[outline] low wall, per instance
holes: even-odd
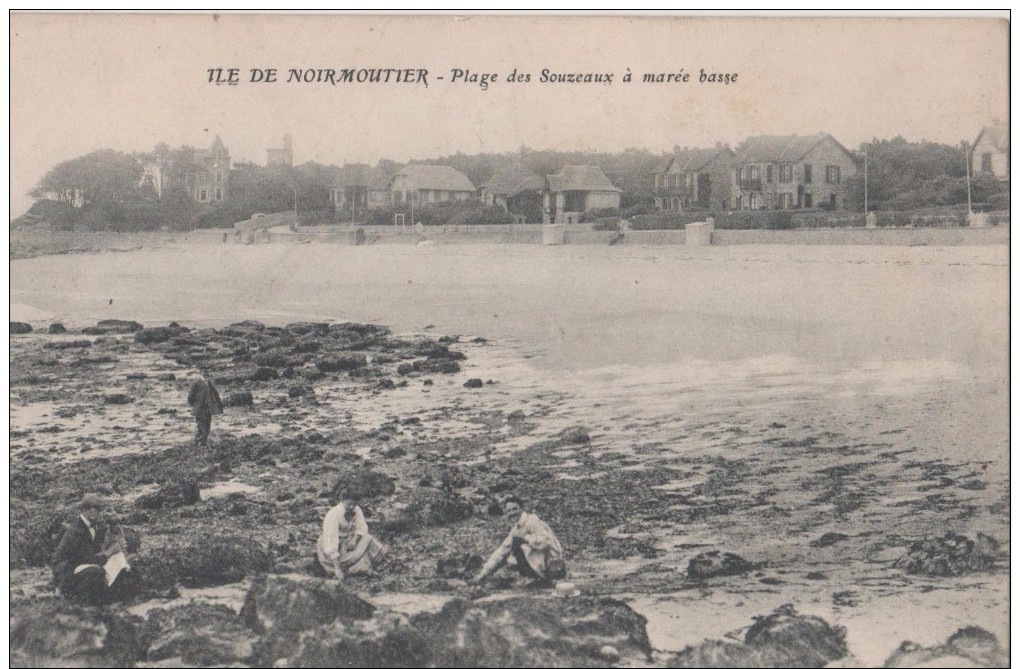
[[[939,246],[1009,244],[1009,229],[1005,226],[984,228],[839,228],[783,230],[715,230],[712,234],[712,245],[771,244],[812,245],[879,245],[902,246],[924,245]]]

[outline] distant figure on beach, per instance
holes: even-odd
[[[350,503],[340,502],[328,511],[323,520],[322,531],[317,543],[316,555],[319,565],[328,573],[341,580],[348,574],[369,573],[381,567],[388,551],[388,547],[371,535],[361,507]]]
[[[474,582],[481,582],[505,563],[512,556],[521,575],[542,583],[548,583],[566,577],[562,546],[547,524],[534,514],[523,512],[504,541],[492,554],[483,566]]]
[[[67,524],[52,560],[52,571],[54,584],[63,595],[77,602],[92,605],[102,605],[125,598],[130,594],[133,580],[125,554],[126,544],[122,529],[112,524],[106,527],[94,522],[85,515],[86,510],[96,518],[101,512],[101,505],[93,501],[84,500],[81,506],[81,512]]]
[[[212,416],[222,413],[223,405],[215,386],[203,376],[199,376],[192,383],[188,397],[188,403],[191,407],[192,413],[196,421],[197,429],[194,441],[195,446],[207,446],[209,436],[211,428]]]

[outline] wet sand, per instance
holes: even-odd
[[[903,639],[936,644],[965,624],[977,624],[1008,640],[1008,579],[1006,570],[962,578],[908,577],[891,565],[913,540],[947,531],[992,535],[1008,550],[1008,250],[1004,247],[793,247],[645,248],[472,246],[373,248],[304,246],[195,247],[16,260],[11,263],[12,319],[81,327],[104,317],[216,327],[251,317],[276,326],[298,320],[375,321],[407,334],[483,336],[488,344],[463,343],[464,370],[424,388],[419,384],[353,396],[346,388],[318,388],[318,405],[299,418],[306,429],[374,431],[394,417],[419,417],[420,424],[393,437],[409,447],[442,445],[442,457],[462,467],[527,465],[550,474],[533,492],[545,506],[564,504],[563,517],[577,521],[584,500],[628,505],[625,519],[608,525],[593,516],[591,532],[559,527],[571,556],[571,578],[587,591],[619,595],[648,617],[653,645],[664,651],[727,634],[785,602],[847,627],[849,647],[864,664],[880,663]],[[152,374],[174,367],[156,354],[133,350],[93,372],[140,396],[130,408],[96,407],[78,397],[40,396],[12,388],[12,472],[27,452],[55,463],[178,444],[191,431],[188,421],[155,413],[182,404],[178,386],[123,381],[132,368]],[[712,548],[736,553],[762,566],[754,574],[694,585],[684,578],[689,557]],[[283,404],[254,414],[227,413],[217,431],[271,435],[293,430],[294,416]],[[229,482],[252,495],[271,486],[273,473],[250,471]],[[562,429],[586,426],[591,443],[576,445],[555,442]],[[17,370],[19,352],[51,337],[35,334],[12,340],[12,366]],[[410,605],[445,597],[409,580]],[[12,588],[37,587],[38,571],[12,572]],[[504,416],[523,410],[531,427],[516,431]],[[470,376],[497,382],[476,391],[461,386]],[[846,535],[838,544],[817,546],[825,533]],[[378,459],[381,445],[367,442],[361,455]],[[636,485],[638,505],[617,497]]]

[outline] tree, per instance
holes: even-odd
[[[62,162],[48,172],[29,194],[36,199],[50,199],[85,208],[98,205],[111,205],[124,202],[136,197],[142,174],[142,165],[136,157],[112,150],[105,149],[92,152],[83,156]]]

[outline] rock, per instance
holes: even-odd
[[[22,322],[11,321],[9,334],[14,335],[26,334],[30,333],[34,330],[30,324]]]
[[[283,371],[280,376],[285,379],[291,379],[295,378],[295,369],[291,366],[287,366]]]
[[[147,345],[166,342],[179,333],[179,329],[173,329],[169,327],[152,327],[150,328],[144,328],[135,333],[134,340],[138,343]]]
[[[260,367],[285,368],[291,366],[291,359],[277,351],[270,351],[268,352],[261,352],[252,356],[251,361]]]
[[[83,328],[82,333],[90,335],[125,334],[132,334],[144,328],[139,322],[115,319],[106,319],[98,322],[95,326]]]
[[[224,407],[253,407],[253,396],[251,392],[247,391],[241,391],[228,394],[223,398],[223,403]]]
[[[272,566],[268,553],[257,541],[245,536],[209,532],[195,537],[178,539],[171,545],[157,549],[151,548],[144,551],[132,561],[132,567],[146,587],[156,590],[168,588],[178,582],[195,587],[218,585],[237,582],[250,575],[263,574],[269,571]]]
[[[450,360],[440,359],[429,359],[424,361],[419,360],[412,363],[412,370],[421,373],[431,373],[452,374],[460,372],[461,368],[458,362]]]
[[[1010,667],[1009,654],[1000,644],[996,636],[980,627],[970,626],[958,630],[942,645],[931,647],[924,647],[912,642],[904,641],[882,666],[891,668],[908,667],[962,667],[966,666],[989,667]]]
[[[325,633],[329,639],[336,638],[333,631],[324,632],[323,626],[338,620],[345,629],[372,618],[375,607],[351,593],[338,580],[317,578],[298,580],[273,576],[256,578],[247,594],[239,615],[246,625],[261,636],[254,649],[254,666],[274,666],[280,659],[303,655],[300,645],[303,637],[319,638]],[[304,659],[297,662],[288,662],[288,666],[374,666],[345,663],[335,664],[309,664]],[[310,629],[310,634],[301,635]]]
[[[284,326],[284,330],[289,333],[294,335],[301,336],[310,334],[325,335],[329,329],[329,323],[297,322],[288,324]]]
[[[479,336],[472,339],[471,342],[477,344],[484,344],[488,342],[487,338],[481,337]]]
[[[755,566],[738,555],[729,552],[723,553],[717,550],[698,554],[689,561],[687,572],[688,579],[701,580],[715,577],[739,575],[753,571]]]
[[[315,361],[315,365],[318,370],[325,373],[330,373],[344,371],[351,371],[362,367],[367,366],[367,358],[363,355],[350,354],[342,356],[327,358],[321,358]]]
[[[360,468],[340,475],[333,484],[331,491],[333,498],[337,499],[360,500],[375,497],[392,495],[395,491],[395,485],[389,476],[367,468]]]
[[[321,345],[318,341],[310,340],[308,341],[300,341],[291,348],[291,353],[297,355],[317,352],[321,349]]]
[[[157,374],[155,378],[159,381],[168,382],[176,381],[177,378],[175,374],[171,373],[161,373]]]
[[[199,483],[193,478],[184,478],[172,481],[160,487],[156,492],[140,496],[136,501],[136,505],[142,508],[147,509],[172,508],[194,504],[200,501]]]
[[[395,534],[415,531],[424,527],[443,527],[469,519],[474,513],[474,507],[469,500],[451,492],[426,486],[419,486],[402,497],[405,506],[395,513],[384,522],[383,527],[386,531]]]
[[[998,542],[989,536],[978,533],[976,540],[949,532],[943,537],[930,537],[914,542],[910,547],[907,554],[895,561],[894,566],[910,574],[941,577],[950,576],[958,576],[966,573],[988,571],[994,566],[999,550]]]
[[[584,444],[590,442],[590,436],[587,430],[582,427],[572,427],[562,432],[559,439],[562,444]]]
[[[820,537],[810,543],[811,546],[817,548],[830,546],[850,538],[848,535],[836,532],[826,532]]]
[[[634,664],[645,664],[651,659],[652,648],[646,630],[647,620],[624,603],[614,599],[589,597],[563,598],[520,597],[493,601],[480,601],[467,605],[462,601],[453,601],[437,614],[431,628],[451,635],[451,642],[440,644],[432,666],[600,666],[608,662],[601,654],[604,646],[611,645],[618,651],[618,659]],[[420,618],[413,621],[423,627]]]
[[[666,667],[821,667],[846,657],[845,628],[831,625],[821,618],[797,614],[792,606],[786,605],[767,616],[761,617],[749,628],[742,642],[708,641],[684,649],[667,663]]]
[[[481,555],[466,553],[459,554],[440,558],[437,563],[436,573],[438,577],[446,579],[459,579],[467,581],[476,576],[485,562]]]
[[[482,380],[478,378],[473,378],[467,380],[463,385],[464,387],[469,388],[481,388],[484,384]]]
[[[245,320],[245,321],[234,323],[228,326],[229,329],[244,332],[261,332],[266,329],[264,324],[258,321],[250,320]]]
[[[141,621],[133,616],[123,616],[109,609],[77,606],[61,599],[17,604],[10,607],[9,657],[10,665],[16,667],[66,666],[89,667],[129,667],[145,657],[139,625]]]
[[[406,375],[411,373],[415,370],[412,365],[408,363],[401,363],[397,368],[397,373],[401,375]]]
[[[384,458],[393,459],[405,456],[408,453],[404,447],[398,445],[391,448],[384,452],[383,454]]]
[[[164,609],[155,608],[150,611],[144,627],[146,637],[150,639],[145,660],[150,663],[179,659],[180,663],[191,666],[218,666],[238,663],[247,664],[251,657],[256,637],[243,623],[238,615],[230,607],[193,600],[187,604]]]
[[[62,341],[48,342],[43,345],[43,349],[52,350],[61,350],[77,348],[88,348],[94,345],[91,340],[72,340],[70,341]]]
[[[417,628],[402,614],[387,612],[369,619],[346,622],[338,622],[301,634],[290,651],[288,660],[278,661],[283,655],[278,651],[258,658],[263,666],[281,665],[303,667],[404,667],[455,666],[436,663],[433,658],[443,656],[438,639]],[[453,640],[444,637],[442,641],[448,644]]]
[[[49,325],[48,330],[47,330],[49,334],[63,334],[67,332],[65,327],[62,323],[58,322],[54,322]]]
[[[376,607],[353,594],[340,582],[334,579],[299,580],[273,575],[256,578],[246,596],[239,615],[246,626],[260,634],[272,631],[302,631],[340,619],[345,621],[364,620],[372,617]]]
[[[288,396],[291,398],[299,398],[305,396],[314,396],[315,394],[311,386],[299,384],[291,387],[288,390]]]
[[[271,367],[259,367],[248,377],[253,381],[269,381],[279,378],[279,372],[275,369]]]
[[[104,395],[104,404],[121,405],[128,404],[134,401],[132,397],[126,394],[120,393],[110,394]]]
[[[510,413],[507,417],[507,422],[513,422],[522,421],[526,419],[526,413],[522,410],[518,409]]]

